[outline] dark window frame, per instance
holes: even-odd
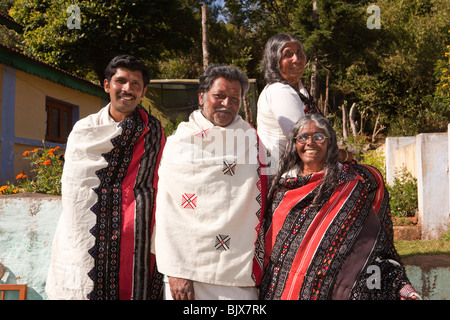
[[[51,142],[66,144],[68,136],[72,129],[73,125],[73,114],[74,106],[65,102],[47,97],[46,100],[46,104],[47,122],[45,140]],[[57,124],[56,126],[53,117],[57,115],[56,119]],[[68,118],[64,119],[64,114],[65,112]]]

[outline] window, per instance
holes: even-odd
[[[54,100],[47,97],[46,101],[47,121],[46,141],[61,143],[66,143],[69,134],[72,129],[72,123],[73,106],[60,101]]]

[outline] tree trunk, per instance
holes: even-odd
[[[312,63],[311,83],[311,87],[310,92],[312,96],[315,101],[318,101],[319,91],[318,85],[317,66],[317,61],[318,61],[317,57],[315,57]]]
[[[375,139],[379,132],[380,132],[387,127],[383,126],[385,125],[380,125],[380,127],[381,128],[377,129],[379,123],[380,113],[378,113],[375,124],[372,136],[372,142],[375,142]]]
[[[318,63],[318,58],[316,54],[315,52],[312,58],[312,63],[311,84],[311,94],[314,100],[318,101],[319,94],[318,81],[317,69]],[[313,1],[313,17],[312,15],[314,27],[315,29],[319,29],[319,19],[317,1]]]
[[[326,118],[328,115],[329,96],[329,72],[327,72],[326,77],[326,84],[325,99],[323,113]]]
[[[243,105],[244,109],[245,117],[246,122],[251,123],[249,124],[253,125],[251,115],[249,110],[248,103],[247,99],[244,96],[243,101]]]
[[[349,114],[350,125],[351,127],[353,136],[355,136],[356,137],[358,133],[356,122],[356,103],[353,103],[350,109]]]
[[[203,4],[202,9],[202,42],[203,62],[203,68],[206,69],[206,68],[209,64],[209,48],[208,35],[207,14],[207,6]]]
[[[313,7],[313,17],[312,15],[314,27],[316,29],[320,28],[319,27],[319,21],[318,6],[317,1],[313,1],[312,5]]]
[[[361,111],[360,114],[361,115],[360,120],[360,129],[359,133],[362,134],[363,134],[363,130],[365,121],[365,111]]]
[[[347,114],[345,104],[343,104],[342,107],[342,121],[343,139],[345,142],[348,138],[348,127]]]

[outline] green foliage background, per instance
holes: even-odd
[[[449,86],[441,87],[450,80],[442,76],[444,71],[449,69],[450,22],[450,2],[446,0],[387,0],[371,1],[293,0],[289,1],[269,0],[157,0],[112,0],[108,1],[90,0],[0,0],[0,7],[25,27],[21,36],[0,28],[0,40],[10,46],[14,46],[30,55],[94,81],[102,82],[104,67],[113,56],[123,53],[131,53],[143,58],[152,69],[153,78],[197,78],[203,69],[201,38],[201,5],[208,5],[208,20],[210,63],[223,63],[238,66],[252,78],[256,78],[260,92],[265,85],[261,63],[264,45],[270,37],[279,32],[289,32],[298,36],[303,42],[309,62],[302,82],[310,87],[311,62],[317,58],[319,84],[319,104],[324,105],[326,90],[326,75],[329,75],[328,104],[331,119],[340,119],[343,105],[348,109],[353,103],[357,103],[358,134],[371,136],[375,128],[375,119],[379,117],[378,128],[383,127],[378,137],[414,135],[425,132],[446,132],[450,116]],[[67,6],[77,4],[81,13],[81,29],[67,28]],[[366,24],[371,15],[366,9],[375,4],[380,10],[380,29],[369,29]],[[317,19],[313,18],[313,2],[317,2]]]

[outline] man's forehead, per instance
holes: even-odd
[[[224,77],[217,77],[212,83],[210,90],[213,89],[220,90],[231,89],[241,90],[241,85],[239,80],[235,79],[228,79]]]
[[[116,68],[115,74],[112,76],[116,78],[120,77],[124,77],[131,76],[129,77],[140,78],[142,81],[143,79],[143,75],[141,70],[133,70],[123,67],[120,67]]]

